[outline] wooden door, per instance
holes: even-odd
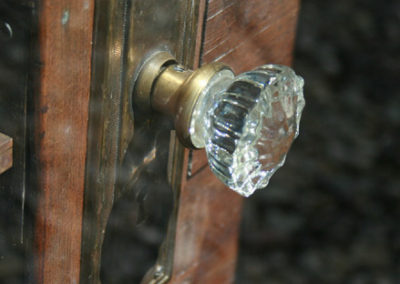
[[[277,63],[290,65],[299,4],[297,0],[274,1],[270,0],[146,1],[43,0],[38,3],[38,44],[41,64],[36,67],[38,84],[32,108],[34,115],[33,133],[34,139],[31,155],[35,158],[32,174],[37,178],[38,195],[34,236],[36,247],[34,258],[35,267],[32,279],[38,283],[100,283],[100,272],[103,242],[107,232],[107,223],[115,202],[139,186],[149,191],[154,183],[140,184],[140,175],[133,175],[147,170],[150,164],[157,165],[155,175],[175,199],[169,228],[156,265],[144,277],[144,283],[233,283],[234,279],[242,198],[228,189],[214,177],[208,167],[205,152],[185,150],[174,137],[169,124],[161,116],[142,117],[132,112],[130,96],[137,66],[152,48],[166,48],[174,53],[180,62],[192,68],[215,60],[229,64],[237,74],[265,63]],[[156,148],[146,147],[155,144]]]

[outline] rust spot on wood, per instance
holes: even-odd
[[[40,108],[40,112],[44,114],[47,113],[48,109],[48,106],[44,106]]]

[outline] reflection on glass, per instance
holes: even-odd
[[[270,178],[283,164],[292,142],[298,135],[300,118],[305,103],[303,95],[304,80],[295,74],[293,70],[288,67],[279,65],[264,65],[252,71],[241,74],[233,80],[228,72],[217,74],[210,83],[200,98],[192,117],[191,130],[192,140],[197,147],[205,147],[208,157],[210,166],[215,175],[229,187],[244,196],[249,196],[257,189],[266,187]]]

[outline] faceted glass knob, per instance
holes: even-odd
[[[257,189],[266,187],[271,177],[283,164],[292,142],[298,135],[301,114],[305,104],[303,93],[304,80],[295,74],[291,68],[280,65],[264,65],[254,70],[235,76],[231,69],[222,63],[214,62],[206,65],[194,71],[185,68],[177,63],[176,59],[169,53],[161,51],[154,54],[147,59],[139,71],[134,87],[133,98],[135,112],[156,110],[174,118],[176,133],[183,145],[193,148],[205,148],[211,169],[216,176],[229,187],[243,196],[249,196]]]
[[[271,177],[283,164],[292,142],[298,136],[300,118],[305,103],[303,95],[304,80],[290,68],[283,65],[263,65],[252,71],[241,74],[234,78],[232,72],[225,70],[216,73],[201,93],[196,103],[191,119],[189,131],[193,145],[198,148],[205,147],[211,169],[215,175],[229,187],[243,196],[249,196],[257,189],[266,187]]]

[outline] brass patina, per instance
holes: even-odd
[[[215,75],[223,70],[232,70],[227,65],[217,62],[210,63],[194,71],[187,69],[177,64],[175,59],[167,52],[157,52],[147,60],[142,67],[134,89],[133,99],[135,104],[139,107],[147,109],[151,106],[151,108],[174,118],[175,127],[178,137],[184,146],[194,149],[196,148],[193,144],[191,140],[189,131],[192,114],[199,97],[209,82]]]
[[[158,183],[172,189],[174,205],[164,243],[160,248],[159,256],[153,268],[145,276],[142,283],[166,283],[172,273],[177,213],[179,205],[179,197],[184,169],[184,148],[175,137],[172,128],[160,124],[166,120],[160,114],[143,115],[152,105],[141,104],[139,109],[133,109],[132,93],[134,83],[141,72],[140,66],[144,66],[154,51],[168,51],[171,55],[161,60],[163,64],[154,66],[154,70],[159,70],[164,63],[175,58],[190,68],[198,67],[200,55],[199,35],[202,28],[201,22],[205,1],[179,0],[156,0],[136,1],[124,0],[108,1],[96,0],[93,49],[91,90],[88,143],[85,188],[84,220],[82,235],[81,276],[80,283],[100,283],[100,264],[102,256],[102,249],[108,220],[115,202],[127,192],[149,191],[149,188],[140,188],[138,185],[146,168],[156,165],[168,171],[168,177]],[[151,88],[152,78],[143,82],[143,89]],[[158,154],[168,152],[169,148],[170,154],[165,156]]]

